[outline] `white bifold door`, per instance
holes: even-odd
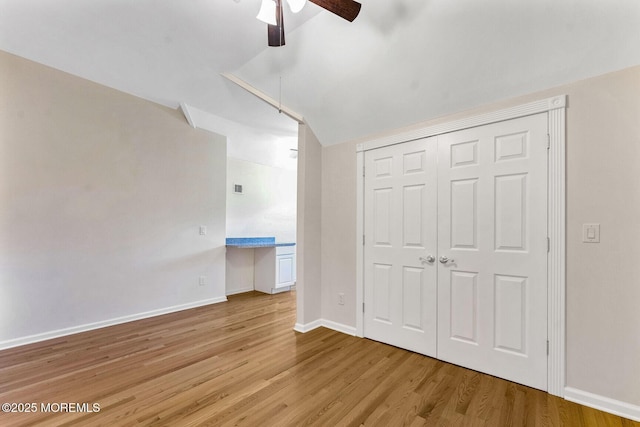
[[[547,114],[539,114],[365,152],[365,216],[364,285],[365,297],[364,332],[367,337],[540,389],[547,390]]]

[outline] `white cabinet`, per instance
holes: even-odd
[[[295,246],[280,246],[278,247],[255,248],[254,263],[255,267],[254,274],[254,282],[255,290],[271,294],[290,290],[291,286],[295,285],[296,277]]]
[[[295,249],[292,247],[283,247],[279,248],[276,248],[276,288],[287,286],[291,286],[295,284],[296,277],[295,274]],[[280,248],[282,253],[278,253]]]

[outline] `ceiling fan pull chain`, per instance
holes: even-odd
[[[280,74],[279,79],[279,102],[278,109],[279,113],[282,113],[282,77]]]

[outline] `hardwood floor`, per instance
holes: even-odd
[[[0,352],[0,402],[35,403],[37,411],[33,413],[0,413],[0,426],[221,426],[230,425],[253,426],[393,426],[397,425],[534,426],[640,426],[634,422],[560,399],[539,391],[366,339],[360,339],[322,328],[303,334],[292,331],[295,320],[295,293],[272,295],[253,293],[232,296],[228,302],[88,332]],[[60,403],[88,404],[83,412],[60,411]],[[94,403],[99,405],[99,412],[86,413]]]

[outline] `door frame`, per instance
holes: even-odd
[[[565,324],[566,260],[566,133],[566,95],[557,96],[465,118],[370,140],[356,145],[357,184],[356,265],[356,336],[364,338],[364,316],[363,312],[364,296],[364,155],[365,151],[456,131],[546,112],[548,116],[549,155],[548,172],[548,221],[547,226],[549,242],[547,282],[547,334],[549,345],[547,369],[547,393],[564,398],[565,376]]]

